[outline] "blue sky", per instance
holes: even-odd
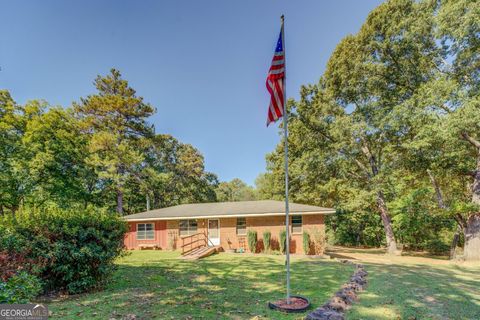
[[[31,99],[44,99],[53,105],[67,106],[85,96],[94,93],[92,82],[97,74],[105,74],[113,67],[118,68],[140,96],[157,108],[157,114],[151,118],[158,133],[169,133],[184,142],[194,144],[205,157],[206,169],[217,174],[222,181],[238,177],[252,185],[257,175],[265,170],[265,155],[273,150],[279,139],[278,125],[265,127],[268,96],[265,86],[265,78],[269,67],[280,26],[279,18],[282,13],[286,16],[287,96],[297,98],[300,85],[317,82],[336,44],[348,34],[357,32],[370,11],[381,2],[377,0],[305,1],[268,0],[228,1],[213,0],[195,1],[121,1],[117,0],[105,1],[9,1],[1,0],[2,12],[0,22],[0,88],[9,89],[16,102],[23,103]]]

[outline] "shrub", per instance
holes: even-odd
[[[21,271],[26,271],[29,273],[36,273],[42,265],[38,259],[36,261],[32,259],[27,258],[26,253],[20,253],[13,251],[0,251],[0,280],[5,282],[7,281]]]
[[[428,251],[433,254],[437,254],[440,255],[449,253],[450,247],[450,246],[439,239],[433,239],[429,241],[428,241],[425,246]]]
[[[26,258],[32,261],[42,261],[34,274],[43,280],[45,290],[65,290],[70,293],[78,293],[102,286],[115,269],[114,260],[123,254],[123,243],[124,235],[127,229],[125,221],[115,214],[110,214],[105,211],[92,208],[77,211],[69,210],[62,210],[50,207],[37,211],[24,212],[17,214],[16,222],[4,220],[3,224],[9,224],[9,228],[15,231],[15,237],[19,237],[24,244],[19,253],[24,254]],[[6,250],[11,252],[11,248],[6,247],[0,248],[0,252]]]
[[[256,253],[257,239],[257,232],[253,230],[249,230],[247,234],[247,239],[250,252],[255,253]]]
[[[317,255],[321,255],[324,253],[326,244],[325,239],[325,232],[323,228],[314,227],[311,230],[314,252]]]
[[[6,303],[11,304],[15,303],[20,304],[29,303],[34,298],[41,292],[42,288],[40,280],[36,277],[24,271],[20,271],[20,272],[12,276],[6,281],[0,281],[0,304]]]
[[[303,231],[303,248],[304,254],[307,254],[307,256],[310,252],[310,244],[311,246],[310,236],[308,232],[307,231]]]
[[[269,252],[271,248],[271,232],[269,231],[265,231],[263,234],[263,240],[265,252]]]
[[[285,253],[286,249],[286,230],[281,230],[279,236],[279,241],[280,251],[283,253]]]

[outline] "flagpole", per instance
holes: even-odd
[[[285,169],[285,206],[286,220],[285,224],[286,228],[286,283],[287,300],[287,304],[290,304],[290,249],[289,226],[289,185],[288,162],[288,116],[287,111],[286,88],[286,50],[285,43],[284,20],[284,14],[281,17],[281,26],[282,42],[284,54],[284,58],[283,99],[283,106],[284,110],[283,115],[284,139]]]

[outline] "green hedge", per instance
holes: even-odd
[[[310,254],[310,247],[311,243],[310,239],[310,235],[307,231],[303,231],[303,250],[306,255]]]
[[[271,248],[271,232],[269,231],[265,231],[263,234],[263,238],[264,250],[265,252],[269,252]]]
[[[286,251],[286,232],[285,230],[281,230],[279,236],[279,241],[280,251],[283,253],[287,252]]]
[[[66,291],[70,293],[79,293],[103,286],[115,269],[114,261],[123,253],[123,239],[128,225],[118,216],[99,209],[91,208],[80,210],[63,210],[56,208],[47,208],[45,209],[18,213],[16,220],[5,218],[0,222],[9,229],[10,236],[0,238],[0,251],[17,252],[25,255],[29,260],[38,262],[36,274],[42,281],[45,291]]]
[[[247,234],[247,239],[250,252],[255,253],[256,253],[257,241],[257,232],[253,230],[249,230]]]

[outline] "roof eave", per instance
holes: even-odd
[[[225,215],[215,215],[193,216],[185,216],[177,217],[179,216],[161,217],[137,218],[130,218],[124,217],[125,220],[133,222],[138,221],[149,221],[172,220],[197,219],[202,219],[225,218],[250,217],[280,216],[284,216],[286,213],[259,213],[255,214],[239,214],[231,215],[233,214]],[[290,212],[291,215],[312,215],[319,214],[328,215],[333,214],[337,211],[333,210],[316,211],[302,212]]]

